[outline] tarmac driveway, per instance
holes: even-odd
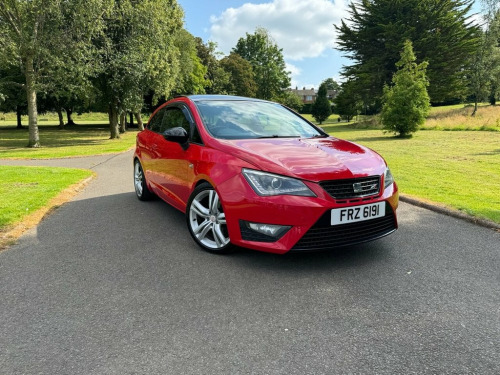
[[[499,374],[500,367],[500,233],[407,204],[401,204],[399,211],[400,228],[395,234],[375,242],[326,253],[279,256],[244,250],[228,256],[211,255],[199,249],[189,237],[183,214],[160,201],[139,202],[133,192],[131,152],[124,154],[77,159],[41,161],[37,164],[92,168],[99,176],[73,200],[64,205],[21,238],[18,244],[0,253],[0,374],[344,374],[348,373],[455,374]],[[26,164],[26,161],[13,161],[8,164]]]

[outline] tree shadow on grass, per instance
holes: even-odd
[[[361,142],[382,141],[398,141],[398,140],[402,141],[412,139],[412,136],[407,136],[403,137],[397,136],[380,136],[378,137],[369,137],[353,138],[353,141],[357,142]]]

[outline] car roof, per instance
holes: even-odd
[[[202,101],[219,101],[223,100],[228,101],[249,101],[264,102],[268,102],[268,101],[255,98],[251,98],[238,96],[226,95],[187,95],[186,97],[193,101],[193,102]]]

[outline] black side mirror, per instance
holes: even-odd
[[[164,131],[163,136],[167,141],[175,142],[180,144],[183,149],[186,150],[189,146],[189,136],[187,132],[184,128],[180,127],[173,127],[175,128],[171,128]]]

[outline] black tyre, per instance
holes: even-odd
[[[154,195],[148,188],[146,182],[145,176],[141,165],[139,160],[135,158],[134,165],[134,186],[136,194],[139,200],[144,201],[152,199]]]

